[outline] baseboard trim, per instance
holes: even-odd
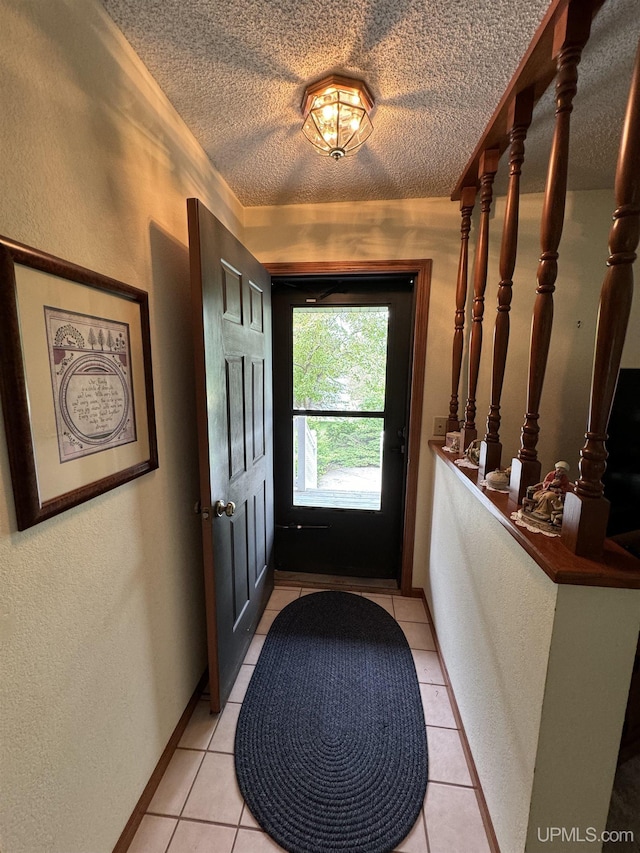
[[[123,830],[114,848],[112,853],[127,853],[133,839],[172,757],[192,715],[196,705],[207,683],[208,677],[208,669],[206,669],[199,681],[164,750],[128,821]]]
[[[459,730],[463,749],[468,766],[473,786],[475,790],[481,815],[491,850],[491,853],[501,853],[486,801],[464,727],[463,723],[438,639],[432,615],[423,588],[412,588],[411,593],[412,597],[422,598],[428,616],[439,657],[456,725]]]

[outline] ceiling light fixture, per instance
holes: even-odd
[[[301,107],[304,118],[303,133],[320,154],[327,154],[334,159],[338,160],[351,153],[361,146],[369,136],[373,129],[369,116],[374,104],[374,100],[365,83],[361,81],[336,75],[331,75],[309,86],[305,91]]]

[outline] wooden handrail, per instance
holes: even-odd
[[[459,389],[464,343],[464,333],[465,309],[468,285],[468,251],[469,235],[471,227],[471,217],[475,203],[476,189],[475,185],[462,189],[460,205],[461,215],[461,243],[456,292],[456,309],[454,321],[454,330],[452,364],[452,389],[447,426],[447,431],[456,431],[461,427],[458,415]]]
[[[494,333],[490,399],[486,431],[480,452],[480,476],[501,465],[500,410],[509,335],[509,321],[517,245],[518,189],[526,131],[507,118],[526,94],[534,107],[555,74],[555,124],[546,182],[541,228],[541,243],[531,333],[526,407],[518,455],[512,462],[509,503],[519,505],[528,486],[540,481],[541,467],[538,457],[540,407],[551,340],[560,243],[564,224],[571,116],[578,78],[578,68],[593,19],[606,0],[552,0],[544,19],[451,195],[456,200],[480,182],[485,197],[480,224],[474,276],[473,320],[469,338],[469,380],[463,430],[463,448],[475,437],[476,395],[482,339],[484,291],[481,270],[486,268],[486,183],[482,180],[488,150],[498,157],[509,147],[510,171],[500,258],[500,277]],[[630,315],[633,286],[633,266],[640,237],[640,78],[640,47],[639,43],[616,173],[616,206],[609,238],[608,270],[601,291],[591,392],[584,446],[580,452],[580,472],[574,492],[566,495],[561,545],[582,559],[605,560],[609,545],[605,537],[609,511],[602,481],[607,459],[607,432]],[[455,424],[457,409],[459,343],[454,342],[454,382],[449,428]],[[462,336],[464,329],[464,303],[457,292],[455,338]]]
[[[482,346],[482,326],[484,310],[484,296],[486,285],[488,262],[490,212],[493,194],[492,187],[499,161],[499,153],[497,149],[483,152],[480,162],[480,206],[481,212],[474,271],[474,295],[471,332],[470,338],[468,395],[465,410],[465,418],[462,430],[462,445],[465,449],[477,436],[475,421],[476,411],[476,396]]]
[[[492,368],[491,401],[487,421],[487,429],[480,451],[479,476],[499,468],[501,462],[502,446],[499,433],[501,420],[500,413],[500,404],[506,364],[510,326],[509,316],[512,294],[512,289],[517,250],[521,167],[524,161],[526,134],[532,118],[534,89],[528,88],[515,97],[509,110],[508,121],[510,142],[509,161],[509,178],[499,266],[501,280],[498,289],[498,303],[495,323]]]
[[[574,555],[563,545],[559,537],[547,537],[520,527],[511,518],[518,507],[506,492],[491,491],[479,485],[478,471],[456,465],[457,456],[444,451],[441,442],[431,440],[429,445],[433,453],[453,472],[455,476],[503,526],[554,583],[629,589],[640,589],[640,561],[611,539],[606,539],[603,560],[596,561]]]
[[[596,345],[586,442],[580,454],[580,473],[575,492],[566,496],[561,541],[572,551],[581,556],[596,558],[602,556],[609,512],[609,502],[604,498],[602,479],[606,466],[607,451],[606,447],[607,431],[630,314],[634,282],[632,266],[636,258],[640,229],[640,118],[640,47],[639,43],[631,85],[618,160],[615,180],[616,206],[609,238],[608,270],[601,292]]]
[[[571,115],[574,97],[577,91],[578,68],[583,48],[589,37],[591,22],[590,10],[574,2],[568,6],[557,23],[554,36],[554,52],[557,56],[556,103],[556,117],[546,185],[541,228],[541,254],[538,267],[536,297],[532,321],[526,413],[521,433],[521,447],[512,463],[510,490],[513,499],[520,504],[527,487],[540,481],[541,466],[537,453],[539,410],[548,356],[553,320],[553,297],[558,268],[558,249],[563,229],[567,181]]]

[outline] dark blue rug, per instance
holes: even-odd
[[[343,592],[322,592],[299,598],[280,612],[268,634],[241,709],[235,741],[235,766],[240,789],[254,817],[272,838],[290,853],[389,853],[412,829],[422,807],[427,781],[427,750],[425,722],[414,664],[406,639],[396,622],[383,608],[363,597]]]

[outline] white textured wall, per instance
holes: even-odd
[[[588,838],[590,829],[599,835],[605,830],[631,676],[640,626],[640,590],[606,589],[559,585],[545,691],[528,830],[527,853],[549,852],[548,827],[578,828],[582,839]],[[554,846],[552,853],[587,853],[601,848],[591,842],[565,840]]]
[[[197,195],[237,233],[243,211],[134,53],[95,0],[0,0],[0,233],[149,291],[160,469],[22,533],[17,533],[4,430],[0,425],[0,843],[3,853],[110,853],[206,665],[199,523],[190,511],[198,490],[195,437],[186,214],[186,196]]]
[[[439,457],[435,464],[433,522],[427,594],[435,626],[501,850],[505,853],[539,853],[549,849],[549,827],[577,828],[584,840],[590,827],[598,834],[605,829],[640,622],[640,591],[555,585]],[[552,853],[583,853],[601,848],[585,841],[560,843]]]
[[[436,629],[501,850],[505,853],[524,853],[539,731],[558,588],[458,479],[442,460],[436,458],[431,549],[427,594]]]

